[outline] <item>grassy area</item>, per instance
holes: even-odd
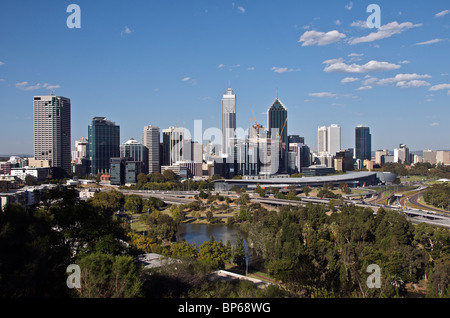
[[[401,182],[404,183],[411,182],[415,182],[425,180],[429,178],[430,177],[424,176],[405,176],[407,177],[401,176],[403,177],[400,177]]]

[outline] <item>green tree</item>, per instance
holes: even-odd
[[[170,249],[170,253],[171,257],[184,260],[186,259],[191,260],[195,259],[198,255],[198,251],[194,243],[192,245],[185,241],[180,241],[182,242],[175,242],[171,244]]]
[[[177,180],[177,176],[173,170],[167,169],[162,173],[166,182],[176,181]]]
[[[81,271],[81,287],[79,290],[81,298],[133,298],[141,296],[142,284],[139,278],[139,272],[134,258],[130,256],[115,256],[99,253],[93,253],[80,258],[77,263],[80,267]]]
[[[25,208],[17,203],[6,206],[0,214],[0,298],[16,298],[20,297],[35,298],[63,297],[68,296],[68,290],[66,285],[65,269],[71,262],[70,248],[64,244],[64,237],[62,233],[54,229],[50,220],[47,216],[32,209]]]
[[[144,173],[139,173],[136,178],[138,185],[142,186],[141,187],[146,183],[148,182],[148,178],[146,174]]]
[[[221,241],[216,241],[213,236],[211,239],[212,240],[203,242],[199,247],[198,260],[202,261],[211,266],[215,269],[221,269],[225,268],[225,264],[229,259],[229,252],[226,247]]]
[[[238,267],[242,268],[246,266],[246,254],[245,250],[244,241],[242,237],[238,237],[236,245],[232,250],[232,257],[233,261]]]
[[[302,188],[302,192],[306,195],[304,196],[309,196],[309,193],[313,190],[308,186],[303,186]]]
[[[125,210],[134,213],[141,213],[143,209],[143,203],[142,198],[138,195],[133,194],[131,195],[127,195],[125,198],[125,202],[124,206]]]

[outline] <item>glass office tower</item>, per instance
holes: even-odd
[[[355,130],[355,159],[365,160],[364,159],[370,160],[371,158],[371,139],[370,128],[362,125],[358,125]]]
[[[88,129],[89,137],[88,139],[89,143],[90,169],[89,174],[110,173],[110,158],[120,157],[120,127],[113,122],[108,120],[104,117],[94,117],[91,124]]]

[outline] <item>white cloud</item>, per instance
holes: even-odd
[[[372,86],[368,85],[367,86],[363,86],[358,88],[357,90],[361,91],[364,90],[369,90],[373,88]]]
[[[0,78],[0,82],[4,82],[5,80],[6,79]]]
[[[272,69],[270,70],[272,70],[276,73],[283,73],[297,71],[301,70],[299,69],[295,69],[284,67],[272,67]]]
[[[423,42],[416,43],[416,45],[427,45],[437,43],[443,41],[443,39],[436,38],[436,39],[431,40]]]
[[[439,126],[439,123],[435,122],[433,123],[431,123],[430,126]]]
[[[359,78],[349,77],[347,77],[341,80],[341,82],[342,84],[351,83],[359,80]]]
[[[39,83],[38,83],[34,85],[28,85],[30,84],[26,81],[24,81],[15,84],[15,87],[21,90],[28,91],[42,89],[52,90],[55,89],[62,87],[59,85],[53,85],[46,83],[43,85],[42,85]]]
[[[361,53],[361,54],[356,53],[352,53],[347,56],[352,57],[361,57],[365,55]]]
[[[321,92],[317,93],[309,93],[308,95],[311,97],[326,98],[330,98],[337,97],[337,94],[332,93],[328,92]]]
[[[399,87],[403,88],[416,87],[430,86],[431,84],[428,82],[421,80],[412,80],[410,81],[403,81],[397,82],[396,86]]]
[[[339,20],[335,20],[334,23],[334,24],[338,26],[341,25],[341,21],[338,19]]]
[[[121,35],[127,34],[126,35],[133,33],[131,32],[133,32],[129,27],[125,26],[123,30],[121,31]]]
[[[348,10],[352,10],[353,6],[353,2],[349,2],[349,3],[345,5],[345,8]]]
[[[363,85],[372,85],[376,83],[379,79],[377,77],[373,77],[368,75],[364,78],[366,78],[366,80],[364,80]]]
[[[346,35],[336,30],[333,30],[326,33],[325,32],[313,31],[306,31],[300,38],[298,42],[303,42],[302,46],[306,46],[317,45],[321,46],[330,44],[338,41],[346,37]]]
[[[432,86],[429,90],[432,91],[445,90],[449,89],[450,91],[450,84],[444,83],[446,84],[440,84]]]
[[[401,86],[407,84],[404,82],[414,81],[423,79],[427,78],[431,78],[431,76],[426,74],[422,75],[414,73],[415,74],[398,74],[394,77],[382,79],[377,82],[378,85],[382,85],[391,84],[403,82],[403,84],[399,85],[397,84],[397,86]],[[415,82],[417,86],[420,83],[416,82]]]
[[[376,61],[372,60],[363,65],[355,64],[348,64],[344,63],[341,59],[337,59],[333,60],[329,60],[322,63],[327,64],[324,70],[326,72],[331,72],[354,73],[362,73],[373,72],[394,70],[400,68],[400,66],[392,63]]]
[[[5,63],[1,61],[0,62],[0,66],[4,65]]]
[[[244,7],[240,6],[237,7],[237,8],[241,13],[245,13],[246,11]]]
[[[218,68],[222,68],[226,65],[223,64],[220,64],[219,63]]]
[[[407,60],[402,60],[404,61],[400,61],[397,63],[402,64],[408,64],[411,62]]]
[[[61,87],[60,85],[51,85],[46,83],[42,86],[45,88],[49,90],[52,90],[57,89]]]
[[[434,18],[435,16],[435,18],[444,16],[450,13],[450,10],[444,10],[436,14],[435,14]]]
[[[352,45],[360,43],[372,42],[378,40],[391,37],[396,34],[399,34],[407,30],[412,28],[421,26],[423,24],[414,24],[410,22],[405,22],[400,24],[395,21],[382,26],[378,28],[376,32],[373,32],[366,36],[349,39],[348,43]]]
[[[190,77],[186,77],[181,80],[183,81],[188,81],[192,78]]]
[[[251,71],[255,70],[255,67],[249,67],[246,69]]]
[[[369,29],[369,27],[367,23],[367,21],[359,20],[357,21],[355,21],[350,24],[351,27],[354,27],[364,29]]]

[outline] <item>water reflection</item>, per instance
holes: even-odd
[[[217,241],[222,240],[222,243],[226,244],[228,240],[230,241],[232,246],[236,246],[237,241],[240,236],[244,239],[244,244],[249,266],[256,267],[260,267],[259,263],[261,260],[255,256],[251,249],[249,250],[248,244],[245,235],[239,231],[239,226],[228,225],[194,224],[183,224],[178,227],[177,240],[180,241],[184,240],[190,244],[194,243],[198,248],[203,242],[211,240],[211,235]]]

